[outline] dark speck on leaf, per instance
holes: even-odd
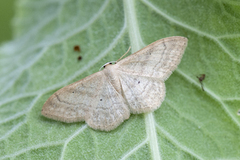
[[[74,51],[80,52],[81,50],[79,45],[75,45],[74,47]]]
[[[202,87],[203,92],[204,90],[203,83],[202,82],[205,78],[205,74],[201,74],[199,78],[197,75],[197,79],[198,78],[200,83]]]
[[[82,60],[82,56],[79,56],[78,59],[78,61]]]

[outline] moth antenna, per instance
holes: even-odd
[[[116,63],[120,61],[129,51],[131,48],[131,47],[130,45],[126,53],[119,58],[116,62]]]

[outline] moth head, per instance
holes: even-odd
[[[110,65],[113,65],[117,63],[117,61],[110,61],[112,62],[108,62],[101,67],[100,70],[103,68],[105,68]]]

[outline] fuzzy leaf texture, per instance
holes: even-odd
[[[0,46],[0,159],[132,159],[227,159],[240,159],[240,91],[239,86],[240,76],[240,2],[233,0],[190,0],[90,0],[86,1],[82,0],[18,0],[16,7],[16,14],[13,25],[15,39]],[[41,109],[45,101],[56,91],[62,87],[81,79],[99,70],[102,65],[110,61],[115,61],[125,53],[130,45],[132,53],[157,40],[170,36],[183,36],[188,38],[188,45],[179,67],[174,72],[166,82],[166,97],[160,108],[153,113],[133,115],[116,129],[110,132],[103,132],[94,130],[88,127],[85,122],[68,124],[48,119],[41,115]],[[202,82],[206,91],[202,91],[201,86],[197,77],[201,74],[206,74],[206,78]],[[81,53],[72,50],[75,45],[80,45]],[[80,54],[82,59],[78,60]]]

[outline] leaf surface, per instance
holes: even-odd
[[[125,0],[121,1],[101,0],[80,1],[76,0],[45,0],[41,1],[25,0],[19,0],[13,26],[16,38],[0,47],[0,159],[128,159],[240,159],[240,118],[238,114],[240,107],[239,75],[240,71],[239,54],[240,34],[240,2],[232,0],[213,1],[187,0]],[[68,124],[48,119],[41,115],[41,108],[50,95],[60,88],[98,71],[101,66],[107,62],[117,60],[131,45],[134,52],[155,41],[170,36],[183,36],[189,39],[188,47],[178,68],[166,82],[167,95],[161,107],[153,113],[133,115],[116,129],[110,132],[102,132],[91,129],[84,122]],[[201,86],[197,78],[201,74],[207,74],[203,83],[205,91],[201,91]],[[75,52],[72,48],[78,44],[81,48],[81,53]],[[78,55],[82,55],[82,60],[78,61]]]

